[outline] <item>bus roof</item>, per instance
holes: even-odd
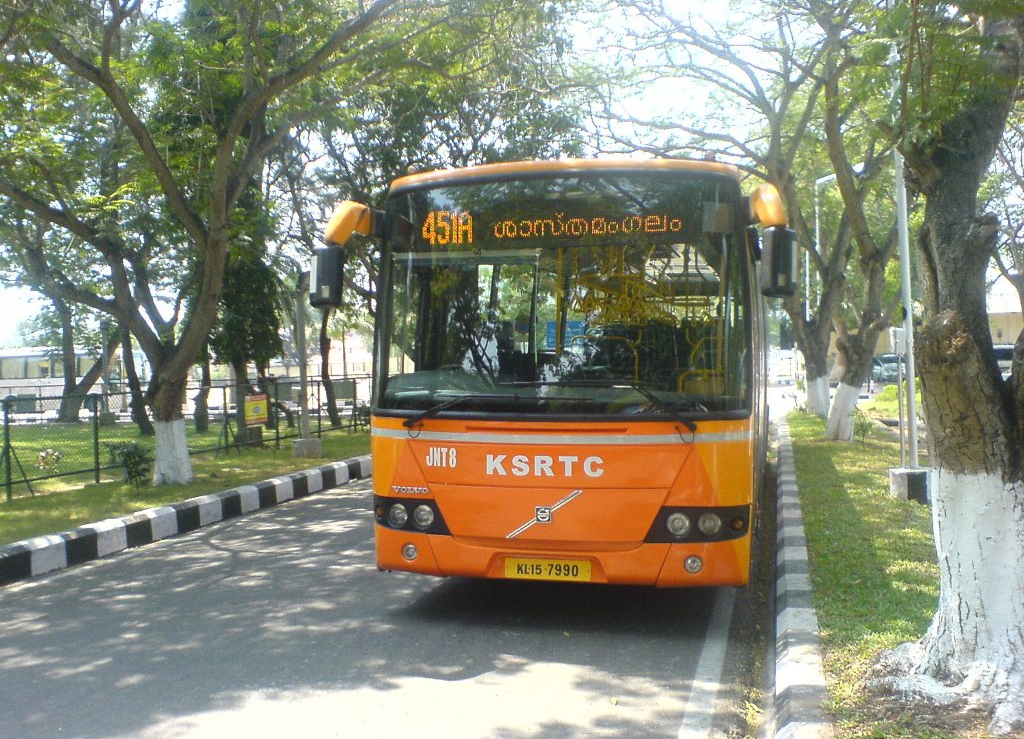
[[[583,171],[685,171],[723,174],[739,180],[740,174],[739,169],[733,165],[711,161],[672,159],[636,159],[623,157],[600,159],[566,159],[508,162],[439,170],[413,174],[395,179],[391,186],[391,191],[420,186],[436,186],[480,178],[500,178],[517,175],[558,174],[570,174]]]

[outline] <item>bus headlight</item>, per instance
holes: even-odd
[[[685,514],[680,512],[670,514],[666,520],[666,526],[668,530],[674,537],[681,538],[685,537],[690,532],[691,524],[689,517]]]
[[[400,528],[404,527],[409,518],[407,508],[402,503],[397,503],[388,508],[387,519],[390,525],[395,528]]]
[[[698,528],[703,535],[710,537],[718,536],[721,532],[723,527],[723,522],[720,516],[715,513],[708,512],[702,514],[698,520]]]
[[[429,528],[434,524],[435,516],[433,509],[429,506],[424,504],[416,507],[413,512],[413,522],[416,527],[421,530],[425,530]]]

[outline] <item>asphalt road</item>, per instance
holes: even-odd
[[[368,480],[112,557],[0,590],[0,738],[111,737],[283,737],[535,739],[590,737],[718,737],[737,728],[745,685],[757,682],[758,656],[764,654],[765,604],[757,589],[673,590],[434,579],[374,570]]]

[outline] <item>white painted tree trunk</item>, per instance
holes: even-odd
[[[828,416],[825,435],[827,439],[841,441],[852,441],[854,430],[854,416],[859,395],[859,389],[845,384],[840,384],[834,397]]]
[[[988,731],[994,736],[1024,736],[1024,482],[1004,484],[1000,477],[987,474],[956,474],[939,470],[932,472],[931,491],[940,577],[940,600],[935,618],[922,641],[903,645],[884,657],[882,669],[897,676],[878,681],[879,686],[893,691],[910,700],[923,700],[954,708],[983,702],[993,717]]]
[[[808,413],[824,418],[828,417],[829,403],[829,384],[827,374],[812,380],[807,377],[806,384],[807,399],[806,408]]]
[[[186,440],[185,421],[182,417],[172,421],[155,421],[154,426],[156,437],[156,457],[153,484],[157,485],[189,482],[194,478]]]

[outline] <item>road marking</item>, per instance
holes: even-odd
[[[728,642],[728,635],[735,598],[735,589],[723,588],[718,590],[716,601],[710,619],[711,628],[706,635],[687,701],[682,723],[677,734],[677,739],[707,739],[715,716],[715,710]]]

